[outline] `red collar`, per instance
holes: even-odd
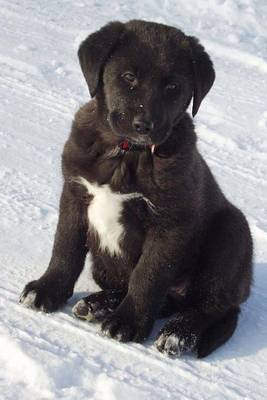
[[[129,151],[130,146],[128,141],[126,138],[121,144],[120,142],[119,148],[120,146],[121,150],[125,151]]]
[[[132,144],[126,139],[124,140],[119,145],[120,149],[125,152],[128,152],[130,150],[139,150],[144,148],[145,147],[144,145]],[[150,145],[149,146],[150,150],[151,148],[151,153],[154,154],[156,147],[156,145],[154,144]]]

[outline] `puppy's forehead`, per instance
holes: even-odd
[[[129,66],[135,67],[140,71],[158,71],[162,75],[163,71],[166,76],[178,70],[187,72],[190,62],[190,50],[189,43],[183,32],[177,29],[163,25],[149,22],[132,21],[126,24],[126,29],[124,33],[121,37],[114,55],[119,57],[120,61],[119,65],[121,68]]]

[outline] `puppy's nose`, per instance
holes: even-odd
[[[136,132],[140,134],[149,134],[153,128],[154,125],[152,121],[147,121],[139,117],[135,117],[133,121],[133,126]]]

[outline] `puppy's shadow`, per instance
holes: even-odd
[[[227,343],[222,346],[205,359],[208,361],[221,361],[241,358],[256,354],[267,347],[267,263],[257,263],[254,267],[254,283],[252,287],[251,295],[247,302],[242,307],[237,328],[234,334]],[[156,321],[152,332],[150,336],[143,345],[147,348],[151,348],[160,330],[170,318]],[[75,292],[65,308],[67,314],[72,315],[71,309],[80,299],[89,295],[91,291]]]
[[[67,305],[72,308],[78,301],[85,297],[86,297],[92,293],[88,291],[80,291],[78,292],[74,292],[72,297],[68,300],[68,304]]]

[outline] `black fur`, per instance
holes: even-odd
[[[79,48],[80,64],[91,94],[96,97],[80,109],[75,117],[70,136],[64,148],[62,163],[64,185],[61,198],[59,219],[52,256],[48,269],[40,279],[27,285],[22,295],[23,302],[31,290],[36,294],[32,306],[49,311],[57,310],[72,294],[75,282],[82,270],[87,252],[91,251],[93,259],[93,277],[103,291],[86,298],[75,315],[101,321],[103,332],[122,341],[142,341],[148,336],[156,318],[175,314],[173,319],[163,328],[156,343],[160,351],[176,354],[194,350],[202,358],[227,340],[234,331],[240,306],[249,296],[252,272],[252,240],[247,222],[243,214],[226,199],[196,147],[196,137],[191,117],[185,112],[193,96],[193,116],[197,112],[202,101],[212,86],[215,76],[211,60],[197,39],[185,35],[177,29],[159,24],[141,21],[131,21],[125,24],[114,22],[88,37]],[[120,243],[122,255],[113,256],[99,248],[99,238],[88,224],[87,209],[93,199],[82,186],[74,180],[78,175],[90,182],[109,185],[113,192],[128,193],[140,193],[152,203],[139,198],[125,202],[121,219],[125,234]],[[126,137],[130,144],[130,151],[119,150],[120,144]],[[157,145],[153,155],[151,145]]]

